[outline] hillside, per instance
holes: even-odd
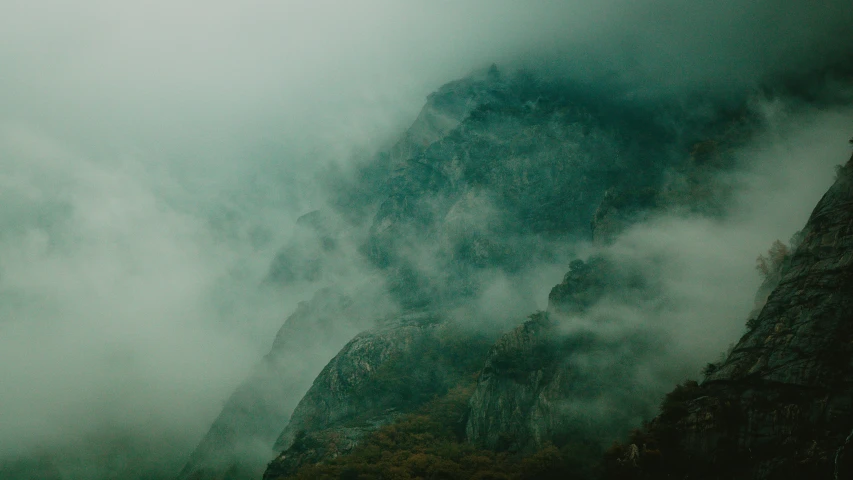
[[[618,105],[606,95],[590,96],[569,83],[542,80],[527,72],[503,72],[494,67],[448,84],[430,95],[420,115],[393,147],[349,172],[330,173],[330,204],[326,209],[309,213],[297,222],[300,234],[281,250],[270,270],[269,283],[286,288],[297,282],[329,283],[355,264],[370,272],[372,289],[349,286],[346,297],[358,299],[358,311],[348,306],[334,312],[321,305],[337,305],[324,290],[285,323],[269,356],[232,398],[184,470],[181,478],[248,478],[262,466],[263,445],[270,445],[282,430],[287,432],[277,444],[279,449],[289,446],[296,431],[286,423],[295,406],[294,393],[307,390],[311,379],[354,333],[413,314],[426,315],[462,310],[468,312],[453,322],[485,329],[487,336],[518,323],[535,308],[536,289],[507,298],[505,311],[497,316],[483,310],[484,297],[502,277],[518,283],[552,265],[567,264],[578,241],[606,245],[624,229],[654,214],[675,209],[713,216],[723,214],[727,189],[715,181],[715,173],[736,167],[732,149],[746,140],[759,120],[743,108],[695,115],[680,105]],[[633,412],[626,412],[614,425],[643,417],[651,403],[645,397]],[[638,331],[635,348],[640,348],[648,335]],[[593,348],[620,349],[628,345],[607,345]],[[571,302],[554,299],[553,309]],[[376,286],[389,293],[390,302]],[[389,420],[374,422],[375,429]]]
[[[853,474],[850,434],[853,423],[851,379],[853,375],[853,322],[853,159],[838,170],[838,179],[815,208],[801,235],[802,241],[782,264],[777,287],[773,290],[759,314],[749,322],[748,331],[721,363],[709,365],[704,382],[683,384],[667,396],[660,415],[650,422],[623,454],[614,459],[625,478],[792,479],[805,478],[851,478]]]

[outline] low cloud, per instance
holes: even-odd
[[[681,376],[698,377],[700,366],[713,361],[744,333],[747,317],[756,304],[756,294],[762,279],[755,267],[757,256],[765,252],[776,239],[786,243],[805,225],[812,210],[834,179],[835,166],[844,163],[851,153],[845,138],[853,128],[853,111],[848,107],[821,110],[795,107],[784,102],[764,105],[767,128],[734,154],[742,167],[722,174],[717,178],[733,189],[733,196],[725,215],[714,217],[666,213],[635,225],[619,236],[611,246],[591,249],[595,254],[604,256],[614,263],[641,273],[655,290],[645,307],[634,298],[606,297],[581,318],[570,320],[565,327],[568,331],[588,329],[597,330],[606,338],[615,338],[625,332],[648,330],[657,332],[665,338],[666,350],[647,356],[669,375],[660,385],[670,385]],[[680,368],[672,371],[673,358]]]
[[[318,171],[331,162],[348,163],[353,151],[372,153],[387,148],[415,117],[426,96],[443,83],[495,62],[598,85],[617,101],[748,90],[777,74],[802,72],[844,59],[853,42],[846,33],[853,19],[851,2],[678,2],[670,0],[583,2],[453,1],[251,1],[239,3],[159,0],[121,5],[103,0],[4,3],[0,20],[0,293],[0,458],[41,449],[90,452],[93,465],[104,465],[98,445],[127,442],[140,471],[175,472],[237,384],[264,352],[285,316],[317,286],[296,285],[283,290],[260,287],[279,248],[292,236],[296,217],[326,204],[326,192],[316,181]],[[785,239],[800,226],[846,153],[837,143],[849,135],[849,111],[787,111],[776,107],[779,124],[747,152],[752,170],[731,180],[744,192],[727,220],[661,218],[627,232],[611,250],[615,257],[637,262],[663,258],[651,268],[666,280],[674,304],[664,317],[644,319],[667,327],[697,364],[736,338],[758,281],[751,263],[776,238]],[[476,314],[485,317],[544,307],[544,296],[566,268],[557,261],[514,275],[489,271]],[[341,267],[338,283],[372,274],[360,262]],[[96,478],[80,466],[75,478]],[[150,456],[152,444],[164,448]]]

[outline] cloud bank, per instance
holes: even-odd
[[[273,292],[258,288],[277,249],[290,236],[295,217],[324,203],[323,190],[312,181],[322,164],[346,161],[355,149],[372,152],[386,147],[414,119],[426,95],[445,82],[493,62],[596,83],[625,99],[743,91],[786,73],[806,71],[843,60],[853,41],[842,32],[853,22],[853,4],[844,1],[684,2],[669,0],[583,2],[577,1],[294,1],[202,2],[186,0],[120,4],[100,0],[27,2],[3,0],[0,27],[0,223],[0,405],[0,458],[40,449],[75,448],[114,442],[98,436],[129,438],[132,460],[159,474],[177,469],[231,390],[267,347],[280,323],[304,291]],[[697,288],[680,294],[699,305],[725,294],[745,303],[744,290],[725,291],[732,271],[740,279],[770,238],[783,237],[805,220],[795,216],[824,185],[823,177],[804,173],[817,159],[838,155],[832,139],[848,130],[846,110],[798,115],[800,128],[789,144],[772,141],[749,152],[758,168],[747,192],[764,192],[743,200],[744,209],[725,225],[665,219],[628,233],[619,245],[627,252],[677,252],[666,274],[704,275],[680,280]],[[761,173],[763,155],[778,156],[793,159],[768,177]],[[688,329],[682,333],[688,343],[711,332]],[[499,281],[487,292],[500,298],[509,287]],[[74,478],[95,478],[84,464]],[[726,337],[738,328],[724,325]]]

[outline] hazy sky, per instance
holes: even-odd
[[[423,97],[438,85],[491,62],[507,63],[539,61],[578,76],[610,74],[643,75],[642,88],[690,83],[738,86],[774,69],[797,68],[848,48],[852,42],[844,32],[853,19],[853,6],[847,1],[765,0],[682,1],[668,0],[623,1],[411,0],[320,1],[266,0],[200,2],[193,0],[133,2],[50,0],[31,2],[4,0],[0,29],[0,98],[3,122],[30,124],[77,145],[109,152],[134,148],[160,155],[180,154],[184,162],[231,164],[246,153],[246,146],[291,146],[307,137],[325,143],[352,143],[382,136],[416,111]]]
[[[213,1],[0,0],[0,369],[0,456],[79,437],[108,424],[175,438],[175,463],[204,431],[226,396],[262,352],[302,291],[283,298],[255,288],[274,253],[288,235],[293,218],[321,202],[308,178],[323,161],[344,161],[354,148],[375,149],[387,144],[414,119],[427,94],[440,85],[488,64],[527,65],[552,73],[587,79],[606,77],[625,83],[623,94],[674,95],[701,88],[725,92],[756,84],[769,73],[815,65],[852,46],[853,3],[847,1],[765,0],[525,1],[515,0]]]

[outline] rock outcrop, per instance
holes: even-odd
[[[375,272],[379,283],[404,311],[450,310],[476,298],[491,278],[525,273],[544,262],[553,264],[568,259],[565,249],[572,239],[611,238],[651,209],[664,207],[674,194],[689,191],[682,163],[688,162],[686,130],[693,136],[710,134],[715,128],[700,128],[680,110],[662,114],[667,105],[648,112],[638,105],[626,106],[606,95],[592,95],[576,86],[544,81],[524,72],[504,73],[494,67],[446,85],[430,95],[417,120],[390,149],[341,176],[326,179],[332,193],[327,211],[313,212],[299,219],[299,236],[276,256],[268,276],[273,285],[320,284],[351,264]],[[322,349],[305,353],[306,345],[316,344],[312,322],[290,322],[288,337],[296,339],[292,354],[277,346],[273,350],[288,360],[265,360],[256,374],[236,392],[184,471],[184,478],[211,460],[231,468],[231,460],[266,443],[269,449],[295,405],[292,394],[309,388],[308,371],[318,371],[338,350]],[[646,341],[634,337],[623,342],[587,341],[581,335],[568,342],[586,345],[568,362],[605,361],[609,349],[636,349]],[[350,337],[334,336],[328,345],[341,346],[370,322],[349,323],[349,312],[335,318],[343,327],[327,327],[336,332],[349,332]],[[552,391],[566,393],[563,384],[585,385],[561,366]],[[600,367],[600,376],[612,370],[630,373],[630,369],[612,364]],[[286,434],[278,447],[286,450],[300,429]],[[670,128],[670,114],[683,119],[677,131]],[[572,302],[552,302],[555,315]],[[636,410],[626,409],[614,418],[635,417]],[[359,302],[371,304],[373,295],[358,293]],[[302,357],[311,358],[309,370],[299,367]],[[305,425],[315,436],[326,427]],[[592,295],[593,290],[577,289],[577,296]]]
[[[654,288],[635,272],[620,269],[604,258],[594,257],[587,262],[575,261],[561,284],[553,288],[549,297],[549,310],[531,316],[530,320],[503,336],[491,349],[470,402],[470,412],[466,430],[468,441],[493,449],[525,452],[538,449],[549,443],[559,445],[570,440],[613,441],[627,425],[637,424],[652,411],[654,389],[639,380],[644,354],[655,348],[662,338],[652,332],[626,329],[616,337],[606,333],[608,318],[597,318],[589,323],[584,318],[589,309],[611,294],[638,299],[653,296]]]
[[[410,412],[436,397],[444,394],[464,378],[469,378],[490,344],[489,339],[455,325],[440,314],[423,313],[403,316],[382,327],[360,334],[347,344],[322,371],[294,411],[289,423],[275,443],[275,449],[282,453],[268,466],[264,479],[285,478],[303,465],[328,461],[353,449],[364,436]]]
[[[478,293],[478,272],[485,267],[514,271],[552,254],[549,238],[588,238],[590,218],[605,189],[630,168],[621,164],[619,150],[624,142],[617,132],[576,102],[561,97],[556,87],[538,83],[522,75],[504,76],[494,73],[482,87],[488,92],[478,95],[476,105],[454,129],[399,163],[389,177],[388,194],[379,205],[364,246],[368,260],[388,274],[390,290],[405,307],[422,308],[435,303],[443,305]],[[423,257],[430,257],[429,268],[424,268]]]
[[[817,205],[801,235],[801,243],[782,265],[778,283],[758,315],[750,322],[749,329],[722,363],[710,371],[702,384],[684,384],[667,396],[660,414],[633,443],[639,454],[634,461],[615,461],[626,478],[756,479],[853,478],[850,441],[853,428],[853,159],[839,171],[838,179]]]
[[[251,376],[232,394],[219,416],[193,453],[178,478],[205,480],[259,478],[270,458],[270,447],[287,424],[289,418],[301,397],[328,360],[353,336],[372,325],[376,311],[332,289],[325,289],[318,292],[310,302],[302,302],[278,332],[269,353],[255,368]]]

